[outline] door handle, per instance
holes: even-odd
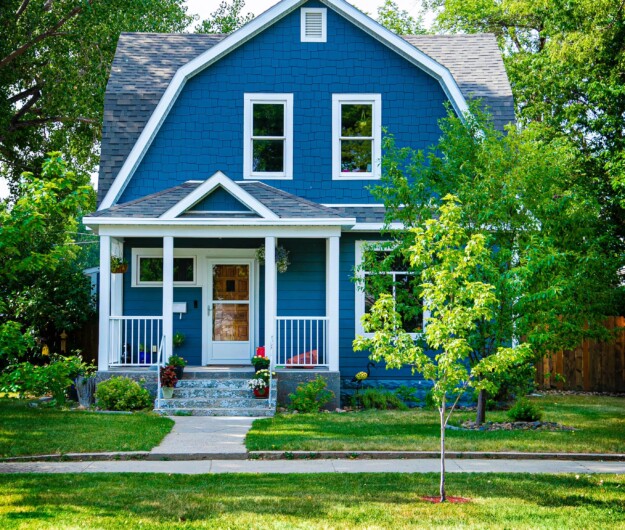
[[[210,316],[211,315],[211,311],[212,309],[210,305],[208,306],[207,307],[207,316]]]

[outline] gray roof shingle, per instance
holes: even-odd
[[[98,188],[98,204],[101,202],[175,73],[179,68],[223,39],[226,35],[123,33],[120,37],[112,66],[104,102],[104,115]],[[489,34],[473,35],[431,36],[404,36],[407,41],[450,70],[465,98],[480,98],[493,114],[496,126],[501,130],[506,123],[514,121],[514,112],[512,94],[495,37]]]
[[[350,217],[335,209],[323,206],[259,182],[250,181],[237,183],[241,188],[277,215],[281,219],[332,219],[337,220]],[[120,204],[91,214],[91,217],[110,218],[128,218],[157,219],[200,186],[202,182],[190,181],[127,203]],[[205,212],[183,213],[182,218],[214,218],[218,217],[226,219],[239,218],[259,218],[258,215],[241,212],[216,215]]]

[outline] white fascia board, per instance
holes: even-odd
[[[392,223],[388,225],[381,223],[357,223],[348,231],[357,232],[361,231],[366,232],[371,232],[373,231],[378,232],[384,229],[387,230],[402,230],[405,228],[403,223]]]
[[[139,137],[103,200],[99,208],[101,210],[109,208],[118,200],[168,114],[187,80],[246,42],[262,31],[294,10],[307,0],[283,0],[224,39],[179,69],[174,76]]]
[[[100,227],[100,235],[108,235],[112,237],[118,237],[161,238],[165,236],[172,236],[178,238],[262,238],[269,236],[281,238],[324,238],[332,236],[340,236],[342,229],[338,226],[204,226],[137,226],[133,224],[114,226],[109,225]]]
[[[155,109],[101,204],[98,210],[104,210],[114,205],[121,195],[161,126],[187,80],[206,68],[303,4],[307,0],[283,0],[179,69],[176,73]],[[343,16],[391,49],[438,80],[461,120],[468,111],[468,105],[457,84],[448,69],[343,0],[321,0],[321,2]]]
[[[243,219],[239,218],[231,219],[218,218],[208,219],[177,219],[171,220],[159,218],[155,219],[135,218],[130,219],[126,217],[119,218],[107,217],[83,217],[83,223],[92,226],[122,226],[131,224],[135,226],[182,227],[186,226],[207,227],[228,227],[232,226],[247,227],[285,227],[328,226],[351,227],[356,224],[356,218],[326,219],[319,218],[313,219]]]
[[[275,220],[279,219],[276,214],[244,190],[220,171],[218,171],[201,185],[170,209],[160,216],[160,220],[174,221],[180,215],[186,211],[216,188],[220,186],[243,204],[266,220]]]
[[[438,80],[460,118],[464,119],[469,110],[467,103],[450,71],[445,67],[406,41],[343,0],[319,0],[324,4],[343,16],[385,45],[390,48],[413,64]]]

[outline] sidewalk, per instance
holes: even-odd
[[[401,460],[388,460],[256,460],[135,461],[56,462],[38,462],[0,463],[0,473],[153,473],[186,474],[259,473],[423,473],[438,472],[440,463],[435,459],[423,459]],[[576,461],[556,460],[492,460],[480,459],[462,460],[454,459],[446,461],[446,470],[451,473],[554,473],[592,474],[597,473],[625,474],[625,462]]]

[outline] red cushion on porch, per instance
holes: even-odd
[[[287,367],[291,368],[312,369],[317,363],[318,359],[317,350],[312,350],[289,358],[286,362]],[[311,365],[306,363],[313,363]]]

